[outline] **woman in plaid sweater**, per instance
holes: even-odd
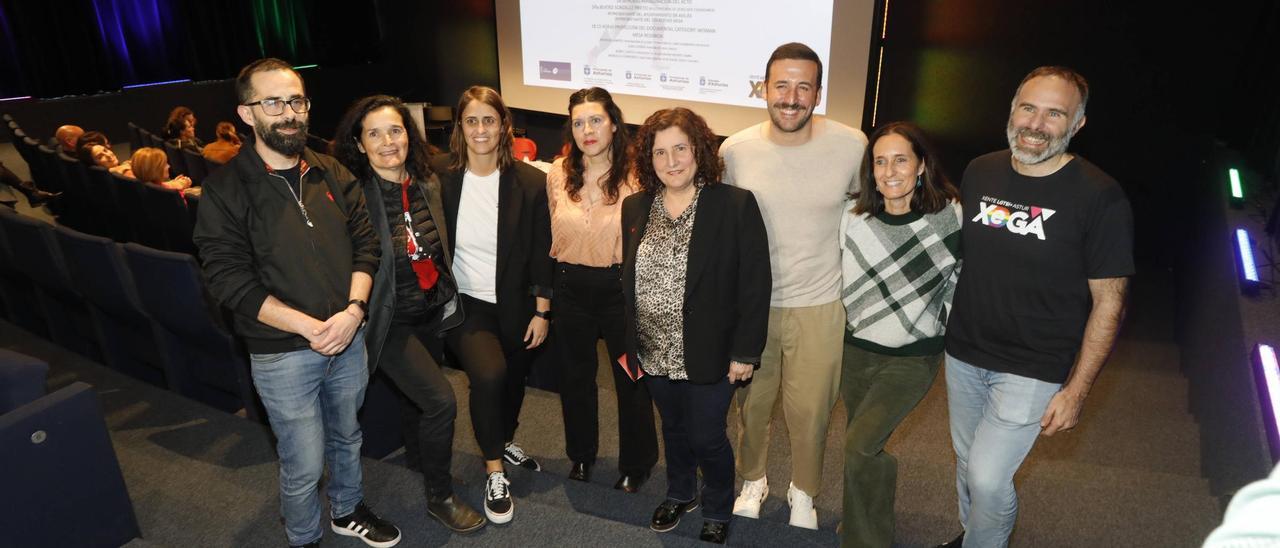
[[[893,539],[897,461],[883,449],[891,434],[929,390],[941,362],[946,317],[959,271],[961,212],[958,192],[938,167],[938,160],[921,129],[908,122],[894,122],[878,128],[870,137],[861,177],[861,191],[851,196],[851,208],[841,222],[842,298],[847,316],[841,388],[848,416],[845,442],[842,546],[889,547]]]

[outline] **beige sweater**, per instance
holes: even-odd
[[[768,233],[773,283],[771,306],[792,308],[828,304],[839,299],[841,274],[839,232],[846,194],[856,189],[867,138],[861,131],[817,115],[809,123],[814,124],[812,140],[800,146],[776,145],[765,136],[769,121],[749,127],[729,137],[721,146],[720,153],[725,158],[726,170],[724,182],[753,191],[759,203]]]

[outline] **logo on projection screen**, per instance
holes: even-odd
[[[571,64],[567,62],[539,61],[539,78],[545,80],[571,81]]]

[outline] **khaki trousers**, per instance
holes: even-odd
[[[831,411],[839,394],[845,313],[842,303],[838,300],[827,304],[808,307],[784,308],[771,307],[766,345],[759,368],[746,388],[738,391],[741,427],[737,463],[738,474],[746,480],[759,480],[766,474],[770,424],[775,403],[780,394],[782,400],[782,409],[790,437],[792,464],[792,482],[809,496],[817,495],[820,486],[825,445]]]

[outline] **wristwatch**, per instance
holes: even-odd
[[[534,310],[534,316],[550,321],[552,318],[552,311],[549,310],[545,311],[540,311]]]

